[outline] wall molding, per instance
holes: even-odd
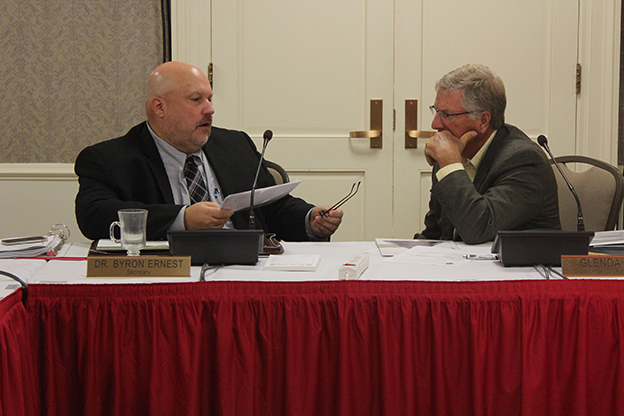
[[[0,163],[0,180],[70,180],[72,181],[77,180],[77,176],[74,172],[74,163]]]

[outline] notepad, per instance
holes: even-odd
[[[270,255],[264,267],[264,270],[277,271],[316,271],[320,261],[320,255]]]

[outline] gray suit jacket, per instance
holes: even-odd
[[[439,166],[434,164],[429,212],[425,215],[425,229],[414,238],[452,240],[462,240],[469,244],[477,244],[493,240],[499,230],[554,229],[560,229],[558,210],[557,184],[551,167],[542,149],[516,127],[506,124],[497,132],[484,157],[472,182],[465,171],[455,171],[438,182],[436,176]]]

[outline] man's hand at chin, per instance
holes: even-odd
[[[441,168],[453,163],[462,163],[461,155],[466,145],[478,135],[476,131],[468,131],[459,138],[456,137],[446,129],[438,132],[428,140],[425,146],[425,156],[428,163],[432,166],[437,162]]]

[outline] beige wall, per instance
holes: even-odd
[[[45,234],[55,223],[62,223],[68,226],[71,233],[70,242],[87,241],[78,230],[74,214],[74,200],[78,187],[78,183],[71,164],[0,164],[0,209],[2,221],[0,221],[0,238],[18,236]]]

